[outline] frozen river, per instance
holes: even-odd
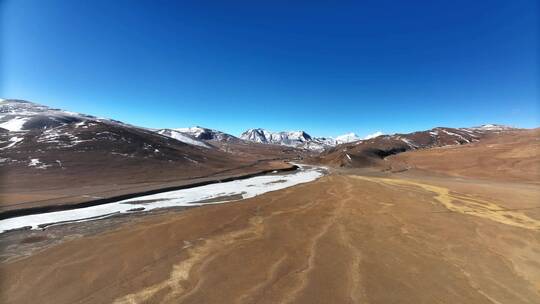
[[[144,212],[162,208],[181,207],[189,207],[224,203],[249,198],[269,192],[286,188],[315,180],[324,175],[325,168],[300,165],[298,170],[287,174],[277,174],[258,176],[246,179],[206,185],[197,187],[142,196],[110,203],[83,208],[22,216],[0,220],[0,233],[10,230],[28,227],[35,229],[60,223],[86,221],[99,219],[123,213]]]

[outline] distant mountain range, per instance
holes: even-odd
[[[303,131],[274,132],[259,128],[255,129],[249,129],[241,134],[240,138],[244,140],[265,144],[271,144],[288,146],[303,149],[315,151],[319,151],[319,152],[339,144],[357,141],[361,139],[356,134],[350,133],[333,138],[323,137],[314,137]]]
[[[453,128],[439,127],[424,131],[419,131],[406,134],[401,134],[383,135],[375,134],[364,140],[343,144],[338,147],[328,149],[323,152],[319,156],[321,162],[339,166],[354,167],[359,167],[370,166],[382,160],[386,157],[391,155],[412,150],[440,147],[468,144],[476,142],[488,136],[502,132],[519,130],[508,126],[490,124],[468,128]]]
[[[335,138],[321,137],[314,137],[303,131],[273,132],[260,128],[248,130],[241,134],[240,138],[220,131],[197,126],[188,128],[162,129],[153,130],[138,127],[123,123],[119,121],[56,109],[22,100],[4,100],[2,104],[2,111],[0,117],[0,131],[18,132],[36,130],[42,130],[49,135],[49,140],[60,135],[50,130],[54,129],[58,131],[65,126],[76,124],[76,129],[87,129],[90,125],[103,124],[112,126],[137,129],[141,132],[153,131],[186,144],[209,149],[213,147],[207,142],[218,142],[241,143],[245,141],[254,143],[279,145],[318,152],[321,152],[337,145],[362,140],[355,133],[348,133]],[[57,142],[62,145],[74,145],[78,143],[74,135],[68,136],[68,132]],[[19,143],[19,137],[15,137],[7,141],[13,146]],[[48,133],[55,133],[54,137]]]
[[[76,171],[84,174],[89,170],[95,171],[100,165],[109,164],[109,169],[132,166],[137,171],[156,169],[156,174],[163,172],[161,168],[166,166],[170,168],[177,166],[185,171],[186,175],[190,172],[211,172],[218,168],[225,168],[233,164],[239,165],[245,161],[230,153],[225,152],[191,135],[169,130],[152,130],[123,123],[119,121],[56,109],[22,100],[3,100],[0,104],[0,166],[7,166],[11,168],[56,169],[80,168]]]
[[[234,136],[217,130],[196,126],[194,127],[173,129],[174,131],[182,133],[190,136],[199,140],[212,141],[238,141],[238,138]]]
[[[37,155],[58,149],[82,152],[89,151],[93,153],[106,152],[130,158],[144,157],[183,162],[190,166],[201,166],[210,157],[220,161],[229,158],[232,150],[238,153],[248,153],[254,146],[258,149],[265,145],[281,146],[299,151],[324,152],[326,156],[358,146],[362,147],[374,142],[384,143],[379,146],[389,146],[396,151],[437,146],[468,143],[476,141],[486,133],[513,130],[509,127],[491,124],[470,128],[440,128],[407,134],[384,135],[379,132],[370,135],[363,139],[352,133],[342,135],[335,138],[314,137],[303,131],[274,132],[259,128],[249,129],[241,134],[240,138],[217,130],[200,127],[152,130],[123,123],[119,121],[70,112],[20,100],[5,100],[0,103],[0,150],[3,154],[13,156],[0,158],[0,164],[13,161],[29,151],[37,150]],[[59,163],[44,163],[40,160],[32,162],[33,156],[27,160],[29,166],[54,166]],[[346,157],[342,155],[341,159],[348,161],[351,156]],[[383,149],[383,154],[390,153]]]

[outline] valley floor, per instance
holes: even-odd
[[[275,170],[284,171],[291,170],[294,166],[284,161],[264,160],[258,160],[241,166],[233,167],[224,170],[213,172],[186,173],[180,174],[173,169],[164,170],[158,174],[150,169],[142,176],[132,177],[128,172],[124,172],[122,177],[113,175],[108,178],[96,178],[94,184],[89,184],[79,181],[74,176],[68,183],[69,176],[62,173],[56,174],[56,178],[60,177],[64,180],[48,181],[47,176],[35,175],[31,178],[23,177],[23,182],[15,176],[8,174],[9,179],[15,180],[16,187],[2,183],[0,190],[0,218],[6,218],[22,214],[32,214],[52,211],[60,205],[64,209],[74,209],[83,204],[93,205],[92,202],[100,200],[112,200],[116,197],[131,195],[138,196],[145,192],[172,188],[191,187],[195,185],[209,183],[227,179],[240,179],[247,176],[264,174]],[[155,177],[161,174],[161,179]]]
[[[2,303],[67,303],[540,303],[540,190],[536,183],[502,182],[464,178],[433,176],[407,172],[398,174],[356,174],[346,170],[333,173],[318,180],[235,203],[194,208],[185,211],[144,216],[99,233],[66,241],[24,258],[6,261],[0,264]]]

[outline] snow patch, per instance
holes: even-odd
[[[442,129],[439,130],[447,134],[448,135],[452,136],[457,137],[466,142],[469,143],[470,141],[461,135],[456,133],[452,132]],[[456,142],[459,144],[459,143],[457,140]]]
[[[336,137],[335,140],[337,144],[348,143],[360,140],[360,139],[356,134],[351,132],[352,133],[349,133],[342,135]]]
[[[474,130],[485,131],[499,131],[510,130],[513,128],[505,125],[491,124],[486,124],[481,126],[470,128]]]
[[[14,136],[16,137],[11,137],[9,140],[10,144],[0,149],[1,150],[7,149],[12,147],[24,140],[24,137],[20,137]]]
[[[22,131],[22,128],[24,124],[30,118],[26,117],[15,117],[5,122],[0,124],[0,127],[6,129],[10,131]]]
[[[219,204],[234,201],[231,197],[239,196],[243,199],[254,197],[269,192],[316,180],[324,174],[322,168],[314,167],[310,168],[300,165],[300,170],[290,174],[268,175],[254,177],[246,179],[220,183],[144,196],[134,198],[106,204],[77,209],[22,216],[0,220],[0,232],[31,226],[34,229],[39,229],[40,226],[58,223],[88,221],[108,217],[116,214],[140,211],[147,211],[164,208],[187,206],[198,206],[212,204]],[[208,200],[216,200],[209,203]]]
[[[45,168],[50,167],[53,165],[49,165],[42,163],[39,159],[35,158],[37,159],[31,159],[28,165],[30,167],[34,167],[38,169],[47,169]]]
[[[418,148],[418,146],[414,144],[414,143],[409,140],[405,138],[399,137],[400,140],[404,142],[410,147],[414,149]]]
[[[384,135],[384,133],[380,131],[378,131],[372,134],[370,134],[364,137],[364,140],[366,140],[378,137],[379,136]]]
[[[80,143],[88,141],[89,140],[81,140],[76,136],[70,133],[63,132],[57,128],[53,128],[55,129],[50,129],[46,130],[38,137],[37,142],[42,143],[53,143],[60,147],[71,147],[75,146]],[[97,135],[100,133],[96,134]]]
[[[186,135],[179,131],[167,129],[163,130],[161,130],[157,132],[157,133],[177,140],[190,145],[193,145],[209,149],[211,147],[203,142],[194,139],[187,135]]]

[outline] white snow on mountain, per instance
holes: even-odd
[[[42,130],[60,127],[72,123],[78,123],[89,120],[96,119],[95,117],[48,107],[30,102],[19,100],[3,100],[0,106],[0,127],[10,131],[15,132],[34,130]]]
[[[0,123],[0,128],[2,128],[6,129],[10,131],[21,131],[23,130],[23,126],[29,118],[27,117],[15,117],[13,118],[8,120],[2,123]]]
[[[296,147],[300,146],[307,142],[312,140],[310,135],[303,131],[279,132],[274,132],[263,129],[258,128],[256,129],[250,129],[244,132],[240,137],[242,139],[254,142],[260,143],[271,144],[275,144]]]
[[[474,130],[493,131],[502,131],[514,129],[512,127],[504,125],[492,124],[487,124],[476,127],[469,128]]]
[[[177,128],[173,129],[173,130],[184,133],[189,134],[196,137],[199,136],[205,132],[204,128],[196,126],[195,127],[181,128]]]
[[[176,130],[177,129],[161,129],[163,130],[158,130],[157,133],[165,136],[173,138],[184,143],[201,147],[206,148],[211,148],[211,146],[184,133]]]
[[[19,137],[16,136],[9,138],[8,142],[10,143],[8,145],[1,148],[0,149],[1,150],[8,149],[16,145],[24,140],[24,137]]]
[[[106,129],[112,127],[126,128],[147,134],[155,132],[190,145],[207,148],[214,148],[215,141],[240,143],[247,141],[264,144],[274,144],[319,152],[337,145],[352,142],[371,139],[383,135],[381,130],[361,138],[354,133],[343,134],[334,138],[328,137],[313,137],[304,131],[274,132],[259,128],[246,130],[239,138],[220,131],[197,126],[187,128],[165,129],[151,129],[134,126],[110,119],[106,119],[52,108],[26,101],[9,99],[0,101],[0,130],[3,134],[0,140],[2,150],[22,147],[26,144],[31,142],[34,135],[37,143],[48,143],[65,148],[72,147],[83,142],[106,139],[113,140],[124,140],[125,138],[121,131],[117,130],[115,134],[96,133],[96,138],[80,137],[79,133],[97,128]],[[514,129],[508,126],[493,124],[488,124],[476,127],[455,129],[436,128],[430,131],[430,136],[437,137],[442,133],[454,137],[460,142],[470,142],[469,137],[476,138],[480,135],[490,132],[501,132]],[[20,137],[26,131],[26,138]]]
[[[364,140],[366,140],[370,139],[375,138],[384,134],[383,132],[379,131],[376,132],[372,134],[370,134],[364,137]]]
[[[338,136],[335,138],[335,142],[338,144],[347,143],[357,141],[361,139],[354,133],[349,133],[342,135]]]
[[[195,126],[196,127],[183,128],[179,128],[171,129],[185,134],[186,134],[199,140],[211,140],[224,141],[237,140],[239,139],[234,136],[217,130]]]
[[[116,120],[103,118],[56,109],[22,100],[9,99],[0,103],[0,129],[0,149],[4,151],[13,149],[28,143],[42,144],[47,145],[51,149],[60,148],[64,149],[74,147],[85,142],[111,142],[132,144],[134,140],[146,140],[156,136],[154,132],[148,129],[130,125]],[[187,144],[208,148],[212,147],[201,141],[175,131],[172,137]],[[145,149],[158,153],[159,149],[149,149],[149,144],[144,143]],[[126,133],[137,138],[126,138]],[[25,138],[21,137],[21,132],[26,132]]]
[[[269,144],[275,144],[288,146],[315,151],[319,152],[337,145],[362,140],[354,133],[349,133],[332,138],[330,137],[312,137],[304,131],[274,132],[259,128],[257,129],[250,129],[244,132],[240,137],[242,139],[258,143]]]
[[[267,144],[274,144],[287,146],[319,152],[339,144],[360,140],[360,139],[355,133],[350,133],[339,136],[335,138],[327,137],[313,137],[304,131],[274,132],[259,128],[255,129],[250,129],[244,132],[240,137],[241,139],[258,143]]]
[[[127,127],[136,128],[140,130],[148,130],[148,129],[127,124],[117,120],[104,118],[53,108],[27,101],[12,99],[5,99],[0,104],[0,127],[13,131],[44,130],[46,129],[57,128],[68,125],[73,124],[77,127],[84,126],[85,123],[102,123],[112,125],[119,125]]]

